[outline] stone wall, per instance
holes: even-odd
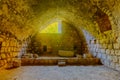
[[[10,35],[5,33],[3,34],[0,33],[0,49],[2,55],[11,54],[16,54],[16,52],[20,52],[20,55],[25,53],[26,51],[27,43],[24,41],[20,44],[21,46],[22,47],[18,48],[19,46],[18,42],[16,38],[17,37],[20,40],[24,40],[29,36],[34,34],[35,32],[39,30],[40,26],[42,26],[47,22],[52,20],[57,17],[68,22],[72,24],[78,28],[80,27],[85,29],[93,35],[89,35],[89,33],[83,32],[86,38],[87,44],[86,43],[83,44],[87,45],[88,43],[89,50],[93,55],[100,58],[103,64],[109,67],[119,70],[120,66],[120,32],[119,34],[120,28],[120,4],[120,0],[88,0],[90,1],[85,0],[81,0],[81,2],[78,1],[80,0],[68,0],[70,1],[64,0],[48,0],[48,2],[40,0],[23,0],[19,1],[7,0],[0,0],[0,29],[5,32],[6,31],[10,32],[15,35],[16,37],[11,37],[8,36]],[[102,17],[97,14],[99,18],[96,18],[97,21],[100,17],[100,21],[100,22],[93,21],[94,17],[93,17],[96,12],[98,12],[98,9],[101,9],[100,13],[104,12],[107,16],[107,20],[111,20],[106,23],[110,23],[111,26],[109,30],[112,30],[111,34],[105,34],[104,35],[104,31],[108,31],[106,29],[101,32],[103,32],[102,34],[98,29],[103,28],[107,26],[103,24],[107,22],[102,20],[106,19],[106,18]],[[7,62],[3,60],[5,60],[8,58],[2,59],[0,56],[0,62]],[[96,26],[98,22],[102,25]],[[68,40],[65,42],[69,42],[69,41],[68,37],[66,40]],[[88,48],[85,45],[85,47],[81,46],[84,48]],[[85,40],[81,41],[85,42]]]
[[[106,34],[106,38],[104,35],[102,38],[95,38],[91,36],[93,35],[90,35],[87,31],[83,31],[85,35],[88,45],[90,53],[94,55],[96,57],[101,59],[102,64],[104,64],[106,66],[120,71],[120,46],[119,39],[118,38],[114,39],[113,39],[111,35],[107,36]]]
[[[84,48],[86,45],[84,39],[84,37],[80,35],[84,35],[83,34],[79,34],[77,30],[76,31],[75,27],[65,22],[62,22],[62,29],[61,33],[38,33],[30,40],[33,41],[29,44],[29,48],[30,48],[31,48],[31,53],[37,53],[39,54],[44,53],[43,47],[45,46],[47,47],[47,51],[54,54],[57,54],[59,50],[64,50],[73,51],[77,51],[74,53],[83,54],[85,52],[85,48]],[[28,49],[29,51],[30,49]],[[86,50],[87,52],[87,49]]]
[[[25,54],[27,53],[27,49],[29,41],[29,38],[27,39],[20,44],[21,45],[20,50],[18,54],[18,58],[20,58]]]
[[[1,32],[0,35],[0,67],[2,67],[6,65],[8,63],[14,60],[16,59],[14,58],[18,58],[18,56],[26,51],[25,46],[24,47],[21,43],[20,45],[20,41],[16,39],[16,37],[12,35],[12,34],[7,32],[6,34],[6,32],[2,32],[0,31]],[[23,50],[20,49],[23,48]],[[21,53],[19,52],[22,51]]]

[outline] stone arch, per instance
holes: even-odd
[[[79,51],[80,54],[88,53],[88,50],[87,43],[83,34],[80,28],[70,23],[69,22],[69,21],[64,20],[60,18],[61,19],[55,18],[52,19],[44,25],[41,27],[44,28],[49,24],[55,21],[57,21],[62,20],[60,21],[67,23],[65,24],[70,24],[71,26],[69,27],[73,28],[72,27],[76,30],[75,31],[77,34],[79,38],[80,39],[81,39],[80,43],[82,47],[83,48],[79,47],[77,48],[81,48]],[[30,39],[31,39],[36,36],[39,32],[38,30],[37,32],[36,32],[32,35]],[[84,50],[84,48],[85,48],[85,49]],[[81,50],[82,50],[82,51],[81,52]]]

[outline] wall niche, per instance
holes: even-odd
[[[100,32],[104,33],[103,32],[107,31],[112,30],[111,24],[109,18],[107,14],[102,11],[98,8],[97,9],[97,10],[93,17],[94,19],[98,24],[100,31]]]

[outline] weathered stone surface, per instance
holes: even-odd
[[[120,50],[115,50],[115,55],[119,56],[120,54]]]
[[[115,55],[115,50],[113,49],[112,48],[110,56],[111,55]]]
[[[58,53],[59,56],[64,57],[73,57],[75,55],[73,51],[71,51],[59,50]]]
[[[7,64],[5,66],[6,69],[10,69],[20,67],[21,65],[21,60],[17,59],[14,59],[14,60],[7,62]]]
[[[113,49],[113,44],[109,44],[108,47],[108,49]]]
[[[112,62],[117,63],[119,63],[117,56],[113,56],[112,59],[113,59]]]
[[[33,58],[38,58],[40,56],[37,54],[33,54]]]
[[[85,54],[83,54],[83,58],[93,58],[93,55],[89,53]]]
[[[102,53],[98,53],[97,56],[99,58],[103,57],[102,56]]]
[[[96,57],[98,53],[96,52],[94,52],[92,53],[94,57]]]
[[[112,60],[112,56],[108,55],[107,58],[111,63]]]
[[[110,63],[112,63],[108,60],[103,60],[103,64],[108,67],[110,67]]]
[[[116,64],[115,67],[116,70],[120,71],[120,64]]]
[[[110,63],[110,67],[114,69],[116,68],[116,64],[114,63]]]
[[[100,50],[102,54],[106,54],[106,50],[104,49],[100,49]]]
[[[108,44],[102,44],[103,48],[106,49],[108,48]]]
[[[3,60],[7,60],[7,58],[6,53],[10,53],[10,57],[14,57],[17,56],[17,52],[20,52],[20,55],[26,53],[26,47],[27,45],[23,42],[29,38],[33,37],[33,35],[39,31],[42,27],[49,24],[49,22],[59,19],[63,21],[67,22],[74,26],[75,28],[78,32],[77,33],[83,36],[83,38],[80,38],[81,42],[81,43],[86,41],[84,40],[92,40],[91,42],[90,49],[93,54],[97,52],[97,57],[102,58],[102,53],[106,53],[109,58],[110,56],[113,58],[113,62],[110,63],[113,64],[113,65],[109,65],[113,67],[117,61],[116,60],[120,55],[120,32],[119,34],[120,26],[120,5],[120,1],[118,0],[89,0],[91,1],[83,0],[42,0],[23,0],[19,1],[7,0],[0,0],[0,33],[2,36],[0,35],[0,42],[2,42],[2,47],[0,46],[1,47],[0,51],[2,55],[1,59]],[[19,42],[17,41],[20,41],[21,47],[18,48],[19,44],[15,44]],[[14,35],[14,41],[9,38],[13,37]],[[69,38],[63,38],[66,39],[69,43]],[[102,50],[104,49],[108,49],[106,51]],[[10,32],[12,35],[7,34]],[[87,47],[83,47],[85,48],[85,52]],[[116,56],[116,58],[115,58],[111,56]],[[86,37],[86,33],[90,35],[87,35]],[[107,59],[112,60],[111,58]],[[84,30],[84,32],[81,31]]]
[[[116,53],[116,55],[120,56],[120,49],[117,55]]]
[[[120,57],[118,57],[119,61],[119,65],[120,63]]]
[[[114,49],[119,49],[120,47],[120,45],[117,43],[114,44]]]
[[[106,50],[106,54],[111,54],[111,50],[107,49]]]
[[[101,58],[105,60],[107,59],[107,55],[102,53],[102,57]]]
[[[96,53],[100,52],[100,49],[98,48],[97,47],[95,51]]]
[[[1,70],[0,77],[1,80],[16,80],[14,79],[19,80],[38,80],[42,79],[47,80],[77,80],[75,79],[80,80],[80,79],[84,80],[90,80],[91,78],[96,80],[107,80],[105,79],[112,80],[119,80],[120,76],[119,77],[120,73],[119,72],[112,69],[110,69],[104,66],[67,66],[63,67],[53,66],[22,66],[22,67],[14,69],[15,70]],[[90,75],[88,76],[86,78],[86,75]],[[9,76],[8,74],[9,72]]]

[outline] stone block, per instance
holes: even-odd
[[[118,57],[119,61],[119,65],[120,63],[120,57]]]
[[[84,64],[86,63],[84,59],[80,59],[79,57],[78,62],[79,65]]]
[[[94,44],[94,48],[97,48],[97,44]]]
[[[59,56],[68,57],[73,57],[74,55],[74,51],[71,51],[59,50],[58,54]]]
[[[58,66],[65,66],[66,64],[66,62],[58,62]]]
[[[113,49],[113,45],[111,44],[109,44],[108,47],[108,49]]]
[[[104,64],[105,64],[103,59],[101,59],[101,63]]]
[[[106,54],[110,54],[111,52],[111,50],[107,49],[106,50]]]
[[[93,52],[96,52],[96,48],[93,48]]]
[[[45,64],[45,63],[44,59],[38,60],[40,59],[36,59],[34,62],[35,65],[41,65]]]
[[[83,56],[78,54],[76,54],[76,57],[79,58],[83,58]]]
[[[115,50],[113,49],[112,48],[110,56],[111,55],[115,55]]]
[[[30,59],[28,58],[22,58],[21,61],[22,66],[23,65],[27,65],[29,63]]]
[[[109,44],[109,39],[103,39],[105,40],[104,43],[105,44]]]
[[[14,60],[7,62],[7,63],[5,67],[6,69],[10,69],[20,67],[21,65],[21,60],[18,59],[14,59]]]
[[[84,53],[83,58],[93,58],[93,55],[89,53],[85,54]]]
[[[0,52],[3,53],[4,51],[4,47],[1,47],[1,48]]]
[[[118,57],[117,56],[113,56],[112,59],[113,59],[112,62],[117,63],[119,63]]]
[[[5,65],[6,64],[4,60],[0,60],[0,67]]]
[[[115,67],[116,70],[120,71],[120,64],[116,64]]]
[[[92,53],[95,58],[97,56],[97,52],[93,52],[95,53]]]
[[[115,69],[116,68],[116,64],[112,62],[111,61],[110,66],[111,68]]]
[[[102,59],[106,60],[105,59],[107,58],[107,55],[106,54],[102,54]]]
[[[92,48],[94,48],[94,45],[92,44],[89,46]]]
[[[96,44],[99,44],[101,42],[98,40],[96,40]]]
[[[120,55],[119,52],[120,50],[115,50],[115,55]]]
[[[103,49],[103,46],[101,45],[99,45],[99,49]]]
[[[103,65],[104,63],[104,65],[109,67],[110,65],[110,61],[108,60],[104,60]]]
[[[120,47],[120,45],[118,43],[114,43],[114,45],[113,43],[114,49],[119,49]]]
[[[92,47],[89,45],[88,49],[89,48],[91,51]]]
[[[99,49],[97,47],[95,51],[97,54],[99,51]]]
[[[119,49],[118,54],[115,55],[120,56],[120,51]]]
[[[97,44],[94,44],[94,48],[97,48]]]
[[[102,39],[100,40],[100,44],[106,43],[104,41],[106,40]]]
[[[101,53],[104,54],[106,53],[106,50],[104,49],[100,49]]]
[[[34,59],[29,59],[28,64],[32,64],[33,66],[34,62]]]
[[[17,59],[14,59],[13,62],[13,66],[14,68],[17,67],[21,66],[21,60]]]
[[[33,54],[33,58],[38,58],[40,56],[37,54]]]
[[[55,65],[59,62],[58,61],[57,59],[51,60],[50,58],[49,63],[51,65]]]
[[[91,40],[91,44],[94,44],[94,40]]]
[[[98,58],[94,58],[93,62],[94,60],[96,64],[101,64],[101,60]]]
[[[107,56],[107,60],[112,61],[112,57],[113,56],[109,55]]]
[[[93,49],[94,48],[90,47],[90,51],[93,51]]]
[[[116,40],[119,44],[120,42],[120,38],[119,36]]]
[[[5,53],[2,53],[1,55],[1,59],[6,59],[6,57]]]
[[[101,53],[98,53],[97,56],[99,58],[103,57],[102,56]]]
[[[101,46],[105,49],[109,48],[108,47],[108,44],[104,44]]]
[[[99,44],[96,44],[96,48],[99,48]]]
[[[66,63],[69,65],[78,64],[78,59],[70,59],[66,60]],[[82,58],[81,57],[81,59],[82,59]]]

